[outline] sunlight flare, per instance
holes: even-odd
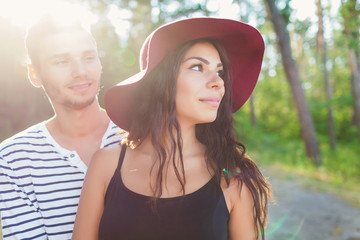
[[[86,23],[85,25],[94,24],[97,20],[96,16],[90,13],[85,5],[79,5],[71,4],[67,2],[58,0],[51,1],[43,0],[34,0],[30,1],[24,0],[14,0],[12,1],[2,1],[0,9],[0,16],[5,18],[9,18],[13,25],[21,26],[28,25],[37,20],[38,17],[45,13],[48,13],[52,15],[61,22],[65,24],[68,24],[76,18],[77,18]]]

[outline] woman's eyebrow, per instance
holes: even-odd
[[[200,61],[203,62],[208,65],[209,64],[211,63],[208,61],[208,60],[201,57],[193,56],[194,57],[190,57],[184,60],[183,62],[185,62],[192,59],[195,59]],[[221,62],[217,64],[217,67],[222,67],[223,65]]]

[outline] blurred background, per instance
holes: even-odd
[[[101,105],[103,101],[103,94],[108,87],[139,71],[138,57],[141,45],[147,35],[158,26],[173,20],[190,17],[207,16],[221,17],[245,21],[259,30],[264,39],[266,47],[262,70],[259,81],[251,98],[235,116],[239,140],[246,145],[250,156],[261,166],[267,169],[275,166],[290,175],[311,178],[319,185],[327,183],[326,191],[339,194],[354,207],[360,207],[360,188],[358,184],[360,180],[360,75],[359,71],[360,51],[359,39],[360,29],[360,2],[355,0],[169,0],[79,0],[75,2],[86,8],[93,14],[87,19],[93,23],[92,31],[97,41],[100,55],[103,66],[102,87],[99,97]],[[54,114],[43,90],[34,88],[27,79],[26,65],[27,61],[24,46],[24,37],[27,24],[31,23],[42,11],[56,7],[56,0],[0,0],[0,141],[36,123],[50,118]],[[359,193],[348,196],[342,192],[352,192]]]

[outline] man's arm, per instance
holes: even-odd
[[[14,171],[6,160],[0,156],[0,204],[1,222],[3,238],[4,240],[15,239],[45,239],[47,238],[42,216],[38,209],[36,200],[32,185],[30,172],[18,171]]]

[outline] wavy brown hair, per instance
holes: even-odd
[[[200,39],[186,43],[166,56],[162,61],[142,82],[131,103],[132,107],[132,121],[127,142],[137,142],[141,144],[142,140],[149,137],[156,152],[157,156],[156,160],[159,168],[155,174],[156,178],[155,186],[151,185],[155,200],[161,196],[164,177],[168,164],[172,164],[176,175],[182,187],[183,194],[185,194],[185,186],[186,182],[183,162],[181,129],[176,117],[176,110],[175,99],[177,78],[182,59],[189,48],[199,42],[210,42],[218,51],[223,65],[225,94],[220,104],[217,116],[214,122],[196,125],[196,136],[199,141],[206,146],[205,157],[209,171],[214,172],[216,181],[219,185],[223,176],[229,186],[231,178],[236,179],[241,189],[244,183],[250,191],[254,202],[254,218],[255,230],[264,239],[264,230],[267,220],[267,211],[268,197],[271,197],[270,186],[255,163],[245,154],[246,150],[244,145],[236,140],[236,134],[233,126],[234,122],[231,106],[231,83],[229,73],[229,62],[224,48],[219,42],[213,39]],[[150,174],[154,171],[155,162]],[[176,154],[181,157],[176,158]]]

